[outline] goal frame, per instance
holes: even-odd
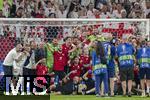
[[[24,22],[35,21],[42,22],[46,21],[50,21],[53,22],[51,21],[59,22],[64,21],[71,22],[75,21],[76,22],[80,22],[82,21],[93,22],[91,21],[96,22],[135,22],[133,21],[138,22],[146,22],[146,34],[148,34],[149,35],[148,39],[150,40],[150,19],[81,19],[83,18],[74,19],[60,18],[0,18],[0,22],[3,21],[20,21]]]

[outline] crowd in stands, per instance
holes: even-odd
[[[11,0],[3,0],[3,5],[0,10],[0,17],[3,18],[150,18],[150,4],[149,0]]]

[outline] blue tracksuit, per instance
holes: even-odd
[[[96,51],[93,51],[92,54],[92,58],[93,72],[95,76],[95,85],[96,91],[95,92],[96,94],[100,94],[100,85],[102,82],[103,80],[104,82],[105,93],[108,93],[108,76],[107,69],[107,65],[101,64],[100,57],[97,56]]]
[[[121,43],[123,44],[119,44],[116,49],[116,53],[119,58],[119,67],[121,68],[125,68],[134,67],[134,53],[135,51],[133,46],[131,45],[133,44],[125,43]]]

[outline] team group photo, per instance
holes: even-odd
[[[142,99],[146,100],[150,100],[150,19],[150,0],[2,0],[0,3],[0,95],[9,96],[49,96],[49,100],[73,100],[77,99],[82,100],[97,100],[106,99],[115,100],[125,99],[138,100]]]

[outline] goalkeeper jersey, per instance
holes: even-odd
[[[60,46],[55,46],[52,44],[48,43],[45,45],[46,53],[46,66],[47,64],[48,68],[52,68],[53,67],[54,59],[53,55],[54,51],[58,51],[59,47]]]

